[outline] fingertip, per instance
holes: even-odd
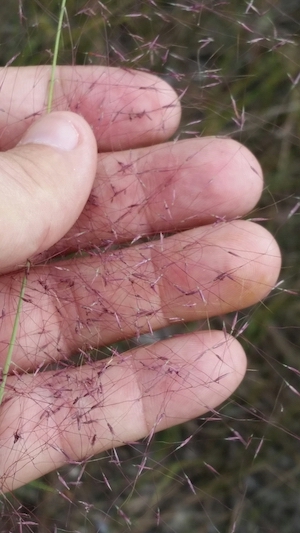
[[[233,154],[237,154],[237,171],[239,171],[242,180],[247,180],[248,187],[244,189],[244,205],[242,215],[250,211],[255,207],[261,196],[263,190],[264,182],[263,170],[258,160],[252,152],[245,146],[236,141],[231,140]]]
[[[270,232],[262,226],[246,220],[240,220],[232,223],[235,239],[236,250],[246,242],[249,250],[244,252],[244,259],[249,259],[245,264],[247,272],[244,270],[244,279],[247,279],[247,291],[242,291],[242,297],[245,298],[243,308],[263,299],[270,293],[276,284],[281,270],[281,252],[278,244]],[[247,292],[249,300],[247,300],[246,294]]]
[[[263,172],[259,162],[252,152],[248,148],[237,141],[229,138],[215,138],[212,144],[211,163],[215,168],[215,175],[216,177],[212,183],[215,187],[210,193],[216,196],[215,202],[220,201],[218,205],[222,205],[231,218],[243,216],[248,213],[255,207],[261,196],[263,189]]]
[[[143,410],[148,431],[152,430],[154,424],[157,431],[186,421],[195,418],[215,409],[230,397],[244,378],[247,364],[245,352],[239,342],[230,335],[221,331],[209,330],[211,331],[200,331],[185,335],[179,335],[146,348],[139,348],[139,356],[134,358],[136,373],[139,380],[139,387],[144,397]],[[153,353],[155,357],[156,365],[153,365]],[[149,383],[153,384],[149,393]]]
[[[91,70],[90,79],[96,79],[92,91],[87,95],[80,95],[80,108],[83,115],[93,127],[94,132],[97,139],[99,150],[103,152],[136,148],[153,145],[169,139],[175,132],[179,125],[181,117],[181,108],[179,99],[174,89],[168,83],[152,73],[116,68],[108,68],[102,70],[101,78],[98,79],[98,70]],[[75,98],[79,100],[79,93]],[[89,105],[93,101],[93,106]]]
[[[201,345],[208,348],[203,350],[203,355],[197,360],[198,371],[208,377],[207,408],[213,409],[228,399],[241,383],[244,378],[247,367],[247,360],[245,352],[239,341],[227,332],[215,330],[208,330],[195,334],[195,340]]]
[[[175,133],[179,126],[181,120],[182,112],[181,105],[177,94],[172,86],[168,83],[160,78],[156,78],[156,82],[158,101],[158,105],[162,112],[162,122],[160,130],[160,135],[159,139],[155,139],[155,141],[163,141],[168,139]]]

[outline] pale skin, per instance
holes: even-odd
[[[1,73],[0,146],[1,150],[0,181],[1,195],[0,276],[0,369],[4,365],[19,293],[27,259],[31,260],[17,338],[0,412],[0,491],[10,491],[66,463],[81,462],[102,451],[149,436],[155,432],[198,416],[223,404],[241,382],[246,370],[245,354],[238,341],[223,331],[198,331],[175,337],[120,354],[113,351],[108,359],[95,363],[88,359],[89,350],[161,328],[177,321],[199,320],[242,309],[263,299],[274,287],[280,270],[280,252],[272,236],[259,225],[241,219],[256,205],[263,187],[262,172],[254,156],[244,147],[231,139],[209,138],[167,142],[177,129],[180,121],[180,107],[175,92],[162,81],[148,74],[98,67],[67,67],[58,69],[53,113],[43,119],[50,71],[47,66],[21,69],[4,69]],[[93,249],[87,256],[57,261],[59,254]],[[67,358],[80,350],[83,355],[81,365],[76,368],[66,365]],[[117,249],[111,245],[126,243],[130,246]],[[70,133],[60,129],[67,120]],[[141,238],[158,234],[156,241]]]

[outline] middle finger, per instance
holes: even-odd
[[[210,137],[174,143],[170,143],[129,151],[103,154],[99,154],[97,175],[92,193],[83,212],[74,226],[63,239],[46,253],[47,257],[111,243],[119,243],[155,233],[186,229],[199,225],[211,223],[221,219],[233,219],[244,215],[255,206],[260,196],[263,184],[261,169],[256,159],[246,148],[235,141]]]

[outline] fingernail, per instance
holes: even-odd
[[[79,134],[77,130],[70,119],[61,115],[60,113],[52,113],[45,116],[33,123],[26,132],[21,140],[18,144],[22,145],[31,143],[51,146],[66,151],[70,151],[77,147],[79,139]]]

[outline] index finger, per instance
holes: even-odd
[[[97,140],[99,151],[120,150],[150,145],[166,140],[176,131],[180,121],[180,104],[175,92],[167,83],[153,75],[143,72],[98,66],[61,66],[56,68],[53,105],[51,110],[70,110],[83,116],[92,127]],[[35,119],[47,112],[47,100],[52,66],[35,66],[33,67],[13,67],[0,69],[1,102],[0,109],[0,149],[6,150],[16,145],[25,131]]]

